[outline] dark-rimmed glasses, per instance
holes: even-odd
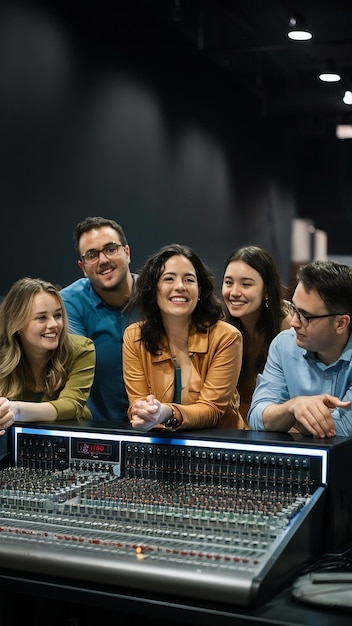
[[[343,315],[343,313],[336,312],[334,313],[330,313],[318,315],[313,315],[307,314],[297,309],[292,302],[287,302],[288,311],[291,316],[297,315],[299,323],[306,327],[309,325],[310,320],[330,317],[338,315]]]
[[[106,245],[100,250],[94,249],[88,250],[85,254],[80,257],[80,260],[87,265],[91,265],[97,262],[101,253],[103,253],[105,257],[109,258],[109,259],[117,255],[120,247],[124,247],[124,245],[113,242]]]

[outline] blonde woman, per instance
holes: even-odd
[[[26,277],[17,281],[10,289],[0,306],[0,396],[8,399],[16,421],[28,422],[85,419],[92,419],[86,404],[94,377],[95,359],[95,350],[93,342],[85,337],[69,334],[67,318],[63,302],[57,288],[50,283],[39,278],[30,278]]]

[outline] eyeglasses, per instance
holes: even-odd
[[[304,313],[296,309],[296,308],[292,302],[287,302],[288,311],[291,316],[297,315],[299,323],[306,327],[309,325],[310,320],[323,318],[330,317],[338,315],[343,315],[343,313],[338,313],[338,312],[319,315],[312,315]]]
[[[97,262],[101,253],[109,259],[117,255],[120,247],[124,248],[123,244],[118,244],[113,242],[108,244],[99,250],[95,249],[90,250],[80,257],[80,260],[87,265],[91,265]]]

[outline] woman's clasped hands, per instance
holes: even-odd
[[[146,400],[139,400],[135,402],[132,411],[131,423],[134,428],[147,431],[164,422],[172,415],[172,411],[171,407],[158,401],[153,394],[147,396]]]

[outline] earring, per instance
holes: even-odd
[[[269,299],[266,297],[264,302],[265,308],[268,308],[269,306]]]

